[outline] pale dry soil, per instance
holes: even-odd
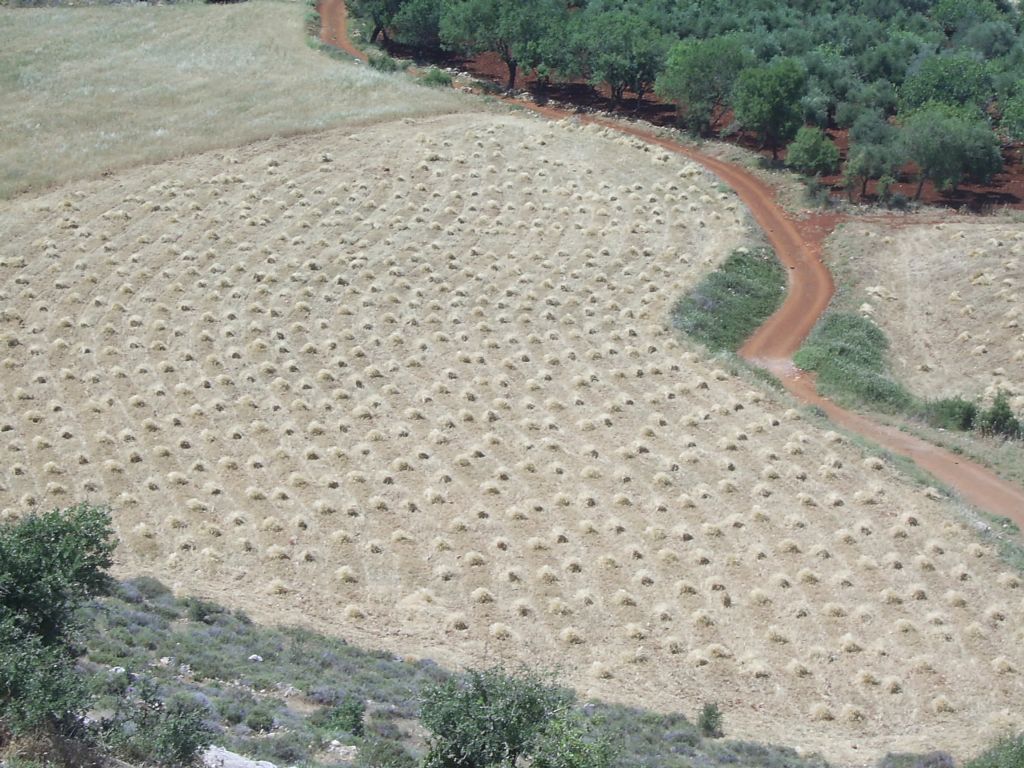
[[[670,305],[734,248],[755,242],[743,207],[694,164],[595,129],[517,116],[459,115],[379,125],[215,152],[0,205],[0,513],[6,518],[83,499],[112,504],[121,540],[119,574],[147,573],[275,622],[301,622],[364,644],[457,666],[506,660],[556,666],[583,694],[692,714],[704,700],[721,702],[729,734],[819,750],[842,764],[868,764],[886,750],[945,748],[964,757],[1010,726],[1024,725],[1024,590],[1018,577],[960,523],[952,504],[696,353],[668,327]]]
[[[237,4],[126,5],[80,8],[0,8],[0,198],[43,188],[68,179],[93,177],[112,170],[266,138],[405,116],[447,113],[467,108],[470,102],[453,93],[421,87],[402,75],[386,75],[361,65],[340,65],[306,45],[301,6],[291,2],[256,0]]]
[[[892,352],[890,356],[894,376],[913,392],[927,399],[959,395],[989,403],[999,389],[1008,393],[1017,412],[1024,410],[1024,227],[1016,219],[954,219],[947,222],[889,227],[883,224],[845,224],[830,241],[829,250],[843,257],[863,297],[856,310],[875,321],[890,339]]]

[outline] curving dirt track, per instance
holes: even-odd
[[[813,376],[795,367],[791,359],[827,307],[835,290],[830,272],[821,259],[824,240],[840,220],[838,216],[795,220],[778,204],[774,191],[765,183],[739,167],[659,137],[646,130],[597,117],[516,101],[517,105],[555,119],[574,118],[620,131],[662,148],[685,155],[705,166],[733,188],[761,227],[783,264],[789,269],[789,291],[783,304],[745,343],[739,351],[745,359],[776,374],[789,392],[804,402],[822,408],[835,423],[911,460],[977,507],[992,514],[1008,517],[1024,528],[1024,490],[983,467],[946,450],[842,408],[818,393]],[[348,38],[347,13],[344,0],[322,0],[317,6],[322,18],[321,41],[364,61],[368,58]]]

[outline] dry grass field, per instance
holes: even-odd
[[[387,123],[218,151],[0,204],[0,516],[84,500],[111,503],[121,538],[120,573],[148,573],[268,620],[305,622],[365,644],[457,665],[506,659],[558,666],[583,693],[659,708],[692,711],[705,699],[722,702],[729,734],[819,750],[844,764],[866,764],[888,749],[946,748],[964,756],[1010,725],[1024,725],[1024,594],[1020,577],[969,534],[950,504],[687,347],[667,326],[673,300],[735,248],[753,242],[744,209],[692,163],[602,131],[517,116],[459,115]]]
[[[403,77],[382,74],[362,66],[342,66],[306,46],[300,6],[293,3],[258,0],[243,4],[188,4],[154,7],[145,4],[82,8],[0,9],[0,199],[68,179],[92,177],[112,169],[173,158],[213,148],[232,146],[263,138],[408,115],[436,114],[466,108],[467,102],[453,94],[421,87]]]
[[[830,249],[841,255],[867,299],[858,308],[877,322],[891,341],[894,376],[919,396],[935,398],[961,395],[970,399],[979,397],[989,401],[1000,388],[1010,394],[1016,410],[1024,410],[1024,229],[1018,220],[980,221],[976,219],[890,228],[873,224],[847,224],[834,236]]]

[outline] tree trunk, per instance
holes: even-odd
[[[645,88],[639,86],[636,90],[636,100],[635,104],[634,111],[638,111],[642,103],[645,92]]]
[[[384,24],[377,22],[375,22],[372,34],[370,40],[369,39],[370,44],[374,44],[377,38],[384,30]]]
[[[926,176],[922,175],[919,180],[914,199],[919,200],[922,194],[924,185],[926,181]]]
[[[869,177],[865,176],[862,181],[861,192],[860,197],[863,199],[867,194],[867,188],[869,181]]]
[[[506,62],[509,76],[505,92],[510,93],[514,90],[518,66],[516,60],[512,59],[507,59]]]

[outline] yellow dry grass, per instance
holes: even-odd
[[[305,43],[301,8],[293,3],[261,1],[221,5],[188,4],[153,7],[145,4],[82,8],[0,9],[0,198],[76,178],[92,177],[109,170],[177,157],[217,147],[233,146],[259,139],[407,115],[425,115],[460,110],[467,103],[452,93],[422,88],[402,76],[381,74],[361,65],[338,63],[312,50]]]
[[[1008,392],[1017,411],[1024,410],[1024,234],[1020,222],[1007,219],[983,222],[969,219],[936,224],[905,225],[894,229],[881,224],[849,224],[832,240],[831,250],[840,253],[865,299],[858,308],[883,328],[891,343],[891,359],[895,376],[917,395],[933,398],[959,395],[989,402],[999,389]]]
[[[119,572],[145,572],[273,621],[300,621],[368,645],[457,665],[509,660],[558,666],[583,693],[663,709],[693,710],[704,700],[721,701],[730,734],[819,750],[843,764],[868,763],[886,750],[948,748],[962,755],[979,747],[1024,712],[1022,580],[956,522],[949,504],[697,354],[667,328],[671,302],[751,234],[743,207],[692,163],[602,131],[514,116],[459,115],[263,143],[120,174],[0,206],[0,496],[0,516],[87,499],[112,503],[121,540]]]

